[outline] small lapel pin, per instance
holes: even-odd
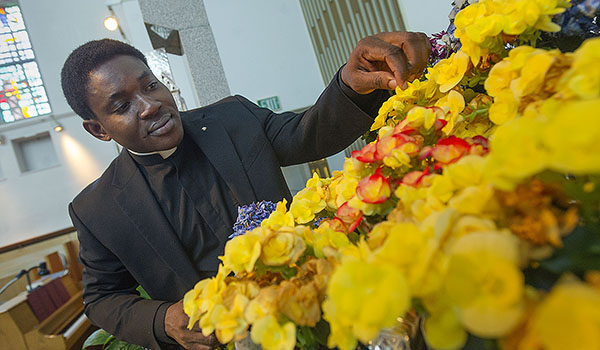
[[[202,131],[206,131],[207,130],[207,126],[206,128],[205,126],[201,128]]]

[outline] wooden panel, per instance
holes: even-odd
[[[58,252],[54,252],[49,254],[45,257],[46,264],[47,262],[47,267],[50,272],[51,273],[55,273],[64,270],[64,266]]]
[[[76,241],[70,241],[63,244],[65,250],[67,255],[67,260],[69,271],[71,277],[75,283],[79,283],[82,279],[82,267],[78,259],[79,248]]]
[[[25,334],[34,328],[38,323],[37,319],[27,304],[26,293],[21,294],[0,306],[0,343],[3,349],[20,350],[27,350]]]
[[[82,314],[84,308],[81,291],[75,295],[64,305],[57,310],[49,317],[39,324],[39,326],[29,332],[25,336],[26,342],[29,349],[62,350],[68,349],[75,340],[69,342],[69,345],[66,338],[60,333],[68,325]],[[83,327],[90,327],[89,321]]]
[[[1,253],[0,254],[0,278],[16,275],[21,269],[25,269],[39,264],[47,254],[57,251],[66,255],[64,251],[63,244],[69,241],[77,240],[77,235],[75,231],[71,233],[67,234],[27,246]]]

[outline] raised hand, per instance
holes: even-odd
[[[386,32],[361,39],[351,54],[346,65],[342,71],[342,80],[356,92],[362,94],[367,94],[376,89],[393,89],[397,86],[406,87],[407,82],[419,76],[425,68],[431,52],[431,45],[425,33],[401,32]]]

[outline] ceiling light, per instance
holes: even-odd
[[[104,21],[104,25],[106,29],[110,31],[114,31],[118,29],[119,25],[118,21],[117,21],[116,17],[112,16],[108,16]]]

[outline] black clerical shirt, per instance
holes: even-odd
[[[174,153],[164,159],[160,154],[140,155],[132,154],[167,219],[180,240],[183,247],[202,279],[216,275],[219,263],[218,256],[222,255],[227,238],[232,232],[232,228],[237,216],[238,201],[226,183],[195,143],[186,135]],[[157,339],[164,342],[170,342],[164,331],[164,314],[171,303],[164,303],[157,313],[154,328]]]

